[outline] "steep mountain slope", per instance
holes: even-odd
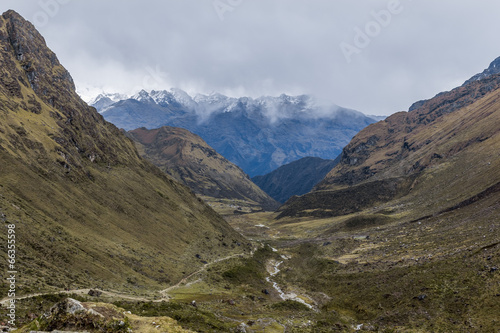
[[[319,106],[315,100],[308,96],[295,96],[263,97],[256,99],[246,98],[231,98],[220,94],[190,96],[179,89],[170,91],[153,91],[149,93],[142,91],[130,99],[118,102],[104,109],[102,113],[105,119],[126,130],[144,127],[151,129],[166,125],[184,128],[198,135],[223,156],[240,167],[252,177],[266,174],[287,163],[309,156],[332,159],[338,156],[341,150],[358,131],[376,120],[355,111],[346,109],[334,105]]]
[[[257,185],[273,198],[279,202],[283,203],[291,197],[295,195],[302,195],[311,191],[315,185],[323,179],[334,166],[338,163],[338,159],[334,160],[326,160],[315,157],[306,157],[282,166],[270,173],[264,176],[257,176],[252,179]]]
[[[175,179],[191,188],[196,193],[206,197],[246,201],[253,205],[262,207],[266,209],[276,209],[278,205],[275,201],[254,184],[244,172],[219,154],[198,136],[182,128],[164,127],[158,129],[150,130],[142,128],[127,132],[128,136],[137,142],[139,152],[156,165]]]
[[[362,131],[344,148],[340,162],[310,194],[290,200],[283,209],[282,216],[307,214],[320,215],[338,215],[347,214],[388,202],[398,202],[402,206],[396,210],[416,219],[454,207],[496,186],[500,179],[499,139],[500,107],[500,74],[473,81],[449,92],[439,94],[433,99],[425,101],[408,113],[402,112],[392,115],[384,121],[369,126]]]
[[[78,287],[91,285],[119,289],[131,289],[158,288],[170,282],[174,282],[203,264],[199,258],[207,261],[247,250],[241,244],[244,240],[211,209],[194,196],[188,188],[173,181],[156,167],[140,158],[132,142],[78,97],[71,76],[59,62],[55,54],[48,49],[43,38],[29,22],[13,11],[8,11],[0,17],[0,206],[2,220],[15,225],[17,250],[15,269],[20,272],[17,282],[17,293],[21,294],[53,286],[57,288]],[[0,235],[2,251],[6,251],[7,235],[5,229]],[[6,286],[6,270],[2,270],[2,291]]]

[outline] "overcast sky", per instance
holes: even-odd
[[[438,92],[454,88],[485,68],[500,54],[498,35],[500,31],[500,0],[459,1],[455,0],[181,0],[2,0],[3,11],[13,8],[35,25],[73,77],[78,89],[87,95],[100,90],[130,94],[138,90],[181,88],[192,94],[218,92],[236,97],[289,94],[312,94],[322,99],[369,114],[386,115],[406,109],[416,100],[433,97]]]

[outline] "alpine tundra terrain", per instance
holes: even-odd
[[[500,76],[493,67],[454,90],[415,104],[408,112],[400,112],[361,130],[343,150],[339,162],[310,193],[290,198],[277,212],[234,214],[223,219],[185,187],[141,157],[133,142],[79,98],[70,77],[33,26],[11,10],[0,17],[1,68],[0,83],[0,204],[4,231],[0,236],[2,251],[7,254],[7,228],[15,225],[16,317],[18,332],[43,331],[132,332],[394,332],[498,332],[500,304]],[[11,299],[6,269],[2,266],[0,321],[7,323]]]

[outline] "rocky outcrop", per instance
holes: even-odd
[[[78,333],[101,332],[121,332],[125,333],[136,332],[194,332],[183,328],[173,319],[165,316],[147,317],[142,317],[132,314],[131,312],[107,303],[82,302],[68,298],[56,304],[48,311],[27,325],[17,330],[21,332],[38,333],[54,333],[71,332]]]
[[[475,75],[464,83],[464,85],[466,85],[474,81],[478,81],[497,74],[500,74],[500,57],[497,57],[490,65],[490,66],[481,73]]]

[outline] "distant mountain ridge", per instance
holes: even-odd
[[[494,60],[494,61],[490,63],[489,67],[484,70],[484,71],[473,76],[470,79],[466,80],[462,86],[463,87],[473,82],[482,80],[494,75],[500,74],[500,56]],[[430,100],[421,100],[414,103],[409,107],[409,111],[415,110],[421,107]],[[449,92],[439,92],[434,98],[438,97]]]
[[[94,106],[99,109],[105,119],[126,130],[130,130],[142,127],[152,129],[167,126],[184,128],[198,135],[223,156],[240,167],[252,177],[269,173],[280,166],[307,156],[333,159],[338,156],[342,149],[358,131],[377,120],[356,111],[332,105],[322,106],[313,98],[307,95],[295,96],[282,95],[278,97],[262,97],[255,99],[246,97],[234,98],[215,93],[210,95],[197,95],[193,98],[180,89],[172,89],[168,91],[142,91],[132,97],[101,108],[100,101],[95,101]]]
[[[88,104],[94,106],[98,111],[102,110],[119,101],[128,98],[126,95],[117,93],[102,93],[97,96],[88,102]]]
[[[291,197],[295,195],[299,196],[310,192],[316,184],[322,180],[335,165],[339,162],[340,158],[333,160],[326,160],[315,157],[306,157],[282,166],[268,174],[264,176],[257,176],[252,179],[257,185],[273,198],[279,202],[283,203]]]
[[[190,187],[195,193],[212,198],[242,200],[266,210],[273,210],[278,208],[278,204],[255,184],[250,179],[241,169],[225,159],[198,136],[184,129],[164,126],[158,129],[149,130],[142,128],[130,131],[126,134],[137,143],[140,154],[178,181]]]
[[[465,82],[464,85],[465,85],[471,82],[481,80],[488,77],[493,75],[500,74],[500,57],[498,57],[492,62],[491,63],[488,68],[487,68],[482,72],[478,74],[475,75]]]

